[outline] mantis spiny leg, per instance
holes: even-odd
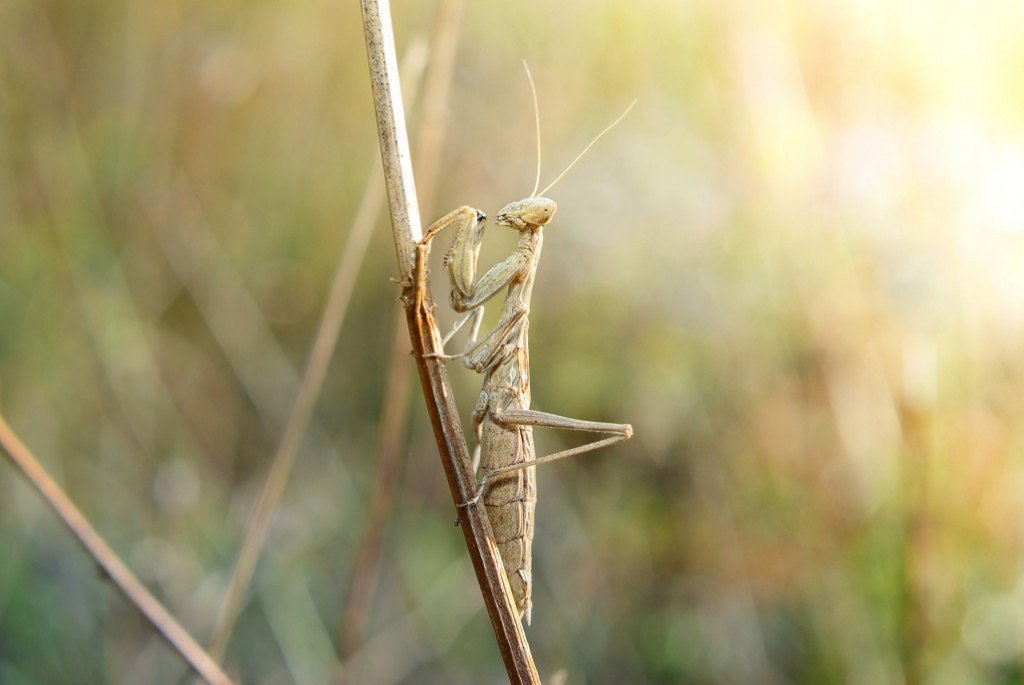
[[[451,284],[451,303],[456,312],[470,312],[455,324],[452,330],[442,338],[442,348],[468,321],[473,320],[470,338],[467,350],[474,345],[483,318],[483,308],[479,306],[465,307],[464,303],[475,291],[477,263],[486,217],[485,213],[465,205],[448,213],[433,223],[425,232],[420,244],[427,247],[438,233],[451,226],[456,226],[456,234],[451,246],[445,255],[444,264],[448,271]],[[459,357],[463,355],[446,355],[442,353],[430,353],[426,356],[447,359]]]

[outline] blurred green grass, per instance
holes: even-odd
[[[1016,683],[1022,675],[1022,378],[1024,374],[1024,111],[1022,9],[1012,2],[806,3],[573,2],[470,4],[465,11],[435,208],[471,204],[490,212],[529,191],[534,165],[531,108],[518,60],[526,56],[538,81],[547,180],[635,96],[638,108],[551,193],[561,206],[546,243],[534,298],[531,357],[535,406],[561,414],[635,424],[636,438],[613,450],[540,470],[534,624],[528,633],[543,674],[567,668],[570,683]],[[377,152],[358,10],[354,3],[7,0],[0,9],[0,401],[12,424],[144,581],[205,641],[308,350],[338,252]],[[330,650],[374,473],[373,459],[395,303],[393,248],[383,223],[374,236],[327,382],[227,660],[247,683],[323,682],[335,669]],[[111,591],[10,468],[0,478],[0,683],[177,683],[185,671]],[[406,465],[364,648],[348,666],[366,682],[501,682],[503,677],[420,405],[414,400]],[[398,49],[433,25],[435,3],[396,2]],[[251,295],[269,338],[251,331],[233,292]],[[512,239],[492,226],[482,261],[501,259]],[[469,411],[479,379],[453,369],[461,404]],[[216,319],[204,311],[196,275],[209,274]],[[565,436],[541,433],[540,450],[559,448]]]

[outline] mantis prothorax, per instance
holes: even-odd
[[[594,450],[631,438],[631,425],[586,421],[530,409],[528,338],[530,301],[543,240],[543,229],[552,220],[558,204],[543,195],[609,130],[623,118],[632,106],[594,138],[553,182],[538,194],[540,174],[539,108],[532,76],[526,68],[533,96],[538,145],[536,182],[530,197],[507,204],[496,215],[496,223],[516,230],[520,235],[513,253],[476,279],[477,263],[486,217],[481,211],[464,205],[443,217],[428,228],[420,244],[428,246],[435,235],[446,228],[456,226],[455,238],[444,260],[451,282],[450,304],[455,311],[466,314],[442,340],[442,348],[459,329],[472,320],[468,343],[463,354],[446,356],[441,352],[429,356],[462,359],[467,367],[484,375],[483,386],[472,419],[479,442],[473,458],[481,473],[477,494],[461,507],[483,500],[520,615],[530,623],[532,604],[532,544],[536,498],[536,465]],[[539,458],[535,456],[532,428],[536,426],[602,433],[610,437]],[[478,343],[477,339],[483,315],[483,304],[503,288],[508,287],[498,323]]]

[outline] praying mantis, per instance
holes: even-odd
[[[487,215],[467,205],[446,214],[427,229],[420,243],[427,248],[437,233],[455,226],[455,237],[443,260],[451,282],[450,301],[452,309],[464,315],[441,341],[442,349],[457,331],[471,321],[469,338],[464,353],[451,355],[440,353],[427,355],[447,359],[461,358],[465,366],[483,375],[483,385],[471,418],[478,441],[473,459],[480,475],[475,496],[459,506],[470,506],[482,498],[520,617],[529,625],[532,614],[532,544],[537,493],[536,465],[591,451],[629,439],[633,433],[631,425],[586,421],[531,409],[528,337],[531,297],[543,242],[543,229],[551,222],[558,205],[544,195],[607,131],[624,118],[633,105],[596,137],[554,181],[538,194],[540,171],[539,109],[533,78],[524,62],[532,91],[537,132],[537,177],[531,196],[505,205],[498,213],[494,223],[518,231],[519,237],[513,253],[477,279],[477,265]],[[611,436],[539,458],[535,454],[532,428],[536,426],[602,433]],[[507,289],[498,324],[478,341],[485,303],[503,288]]]

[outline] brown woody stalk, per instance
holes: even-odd
[[[408,336],[403,331],[403,315],[395,320],[386,397],[378,434],[377,470],[376,487],[370,499],[369,513],[356,550],[349,588],[339,623],[338,655],[343,661],[356,650],[361,642],[371,600],[376,587],[377,572],[386,528],[395,500],[394,494],[404,454],[401,441],[408,413],[411,376],[408,366]],[[445,0],[439,8],[428,70],[425,81],[421,120],[417,132],[415,171],[421,182],[419,187],[424,213],[430,214],[442,144],[447,126],[447,109],[464,0]]]
[[[98,533],[60,487],[49,475],[30,451],[20,440],[0,414],[0,445],[24,476],[46,501],[95,562],[112,581],[128,602],[137,608],[147,621],[194,670],[201,677],[213,685],[231,685],[232,681],[157,599],[145,587]]]
[[[362,11],[372,87],[394,239],[403,288],[402,300],[426,403],[453,500],[457,504],[472,500],[477,484],[470,466],[468,450],[443,361],[424,358],[424,354],[438,351],[440,336],[433,313],[434,306],[426,289],[416,287],[425,280],[425,251],[416,247],[422,235],[400,89],[389,4],[387,0],[361,0]],[[510,681],[514,684],[540,684],[539,679],[482,503],[478,500],[474,505],[458,508],[460,522],[484,601]]]

